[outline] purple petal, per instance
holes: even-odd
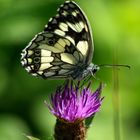
[[[66,83],[66,84],[63,89],[61,88],[59,88],[57,89],[55,94],[53,95],[51,95],[51,97],[50,101],[51,105],[47,104],[46,104],[50,111],[57,117],[61,118],[70,122],[73,122],[77,120],[78,119],[85,119],[88,117],[89,117],[99,111],[103,98],[100,98],[101,91],[102,89],[102,85],[100,84],[99,88],[93,93],[89,88],[91,84],[90,82],[87,87],[80,91],[79,90],[80,81],[76,87],[74,87],[72,82],[70,83]]]

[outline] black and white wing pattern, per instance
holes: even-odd
[[[57,12],[56,16],[52,17],[49,21],[48,25],[46,25],[44,31],[41,32],[34,37],[28,45],[22,52],[21,62],[24,68],[30,73],[35,76],[39,76],[45,78],[71,78],[75,79],[80,78],[84,70],[88,67],[91,62],[92,57],[93,53],[93,47],[92,36],[88,21],[85,15],[78,5],[74,2],[70,1],[66,1],[63,5],[61,5]]]

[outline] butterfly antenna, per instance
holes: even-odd
[[[97,66],[102,67],[125,67],[129,69],[132,68],[128,65],[116,64],[117,65],[113,64],[115,65],[111,64],[113,65],[109,64],[101,64]]]

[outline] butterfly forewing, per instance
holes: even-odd
[[[22,56],[21,61],[26,70],[33,75],[38,75],[44,78],[77,78],[90,63],[92,58],[92,42],[91,33],[88,22],[84,14],[80,8],[73,2],[69,1],[67,1],[62,5],[61,5],[56,16],[50,19],[48,25],[46,25],[44,31],[43,31],[35,36],[29,44],[22,52]]]

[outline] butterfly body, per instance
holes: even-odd
[[[81,79],[87,76],[92,73],[96,72],[98,69],[97,65],[92,64],[93,48],[93,43],[91,30],[87,19],[84,13],[76,3],[71,1],[66,1],[58,10],[58,14],[49,20],[49,22],[47,26],[46,24],[44,31],[41,32],[34,37],[28,45],[22,52],[21,62],[23,67],[30,73],[35,76],[39,76],[46,79],[47,78],[64,78]]]

